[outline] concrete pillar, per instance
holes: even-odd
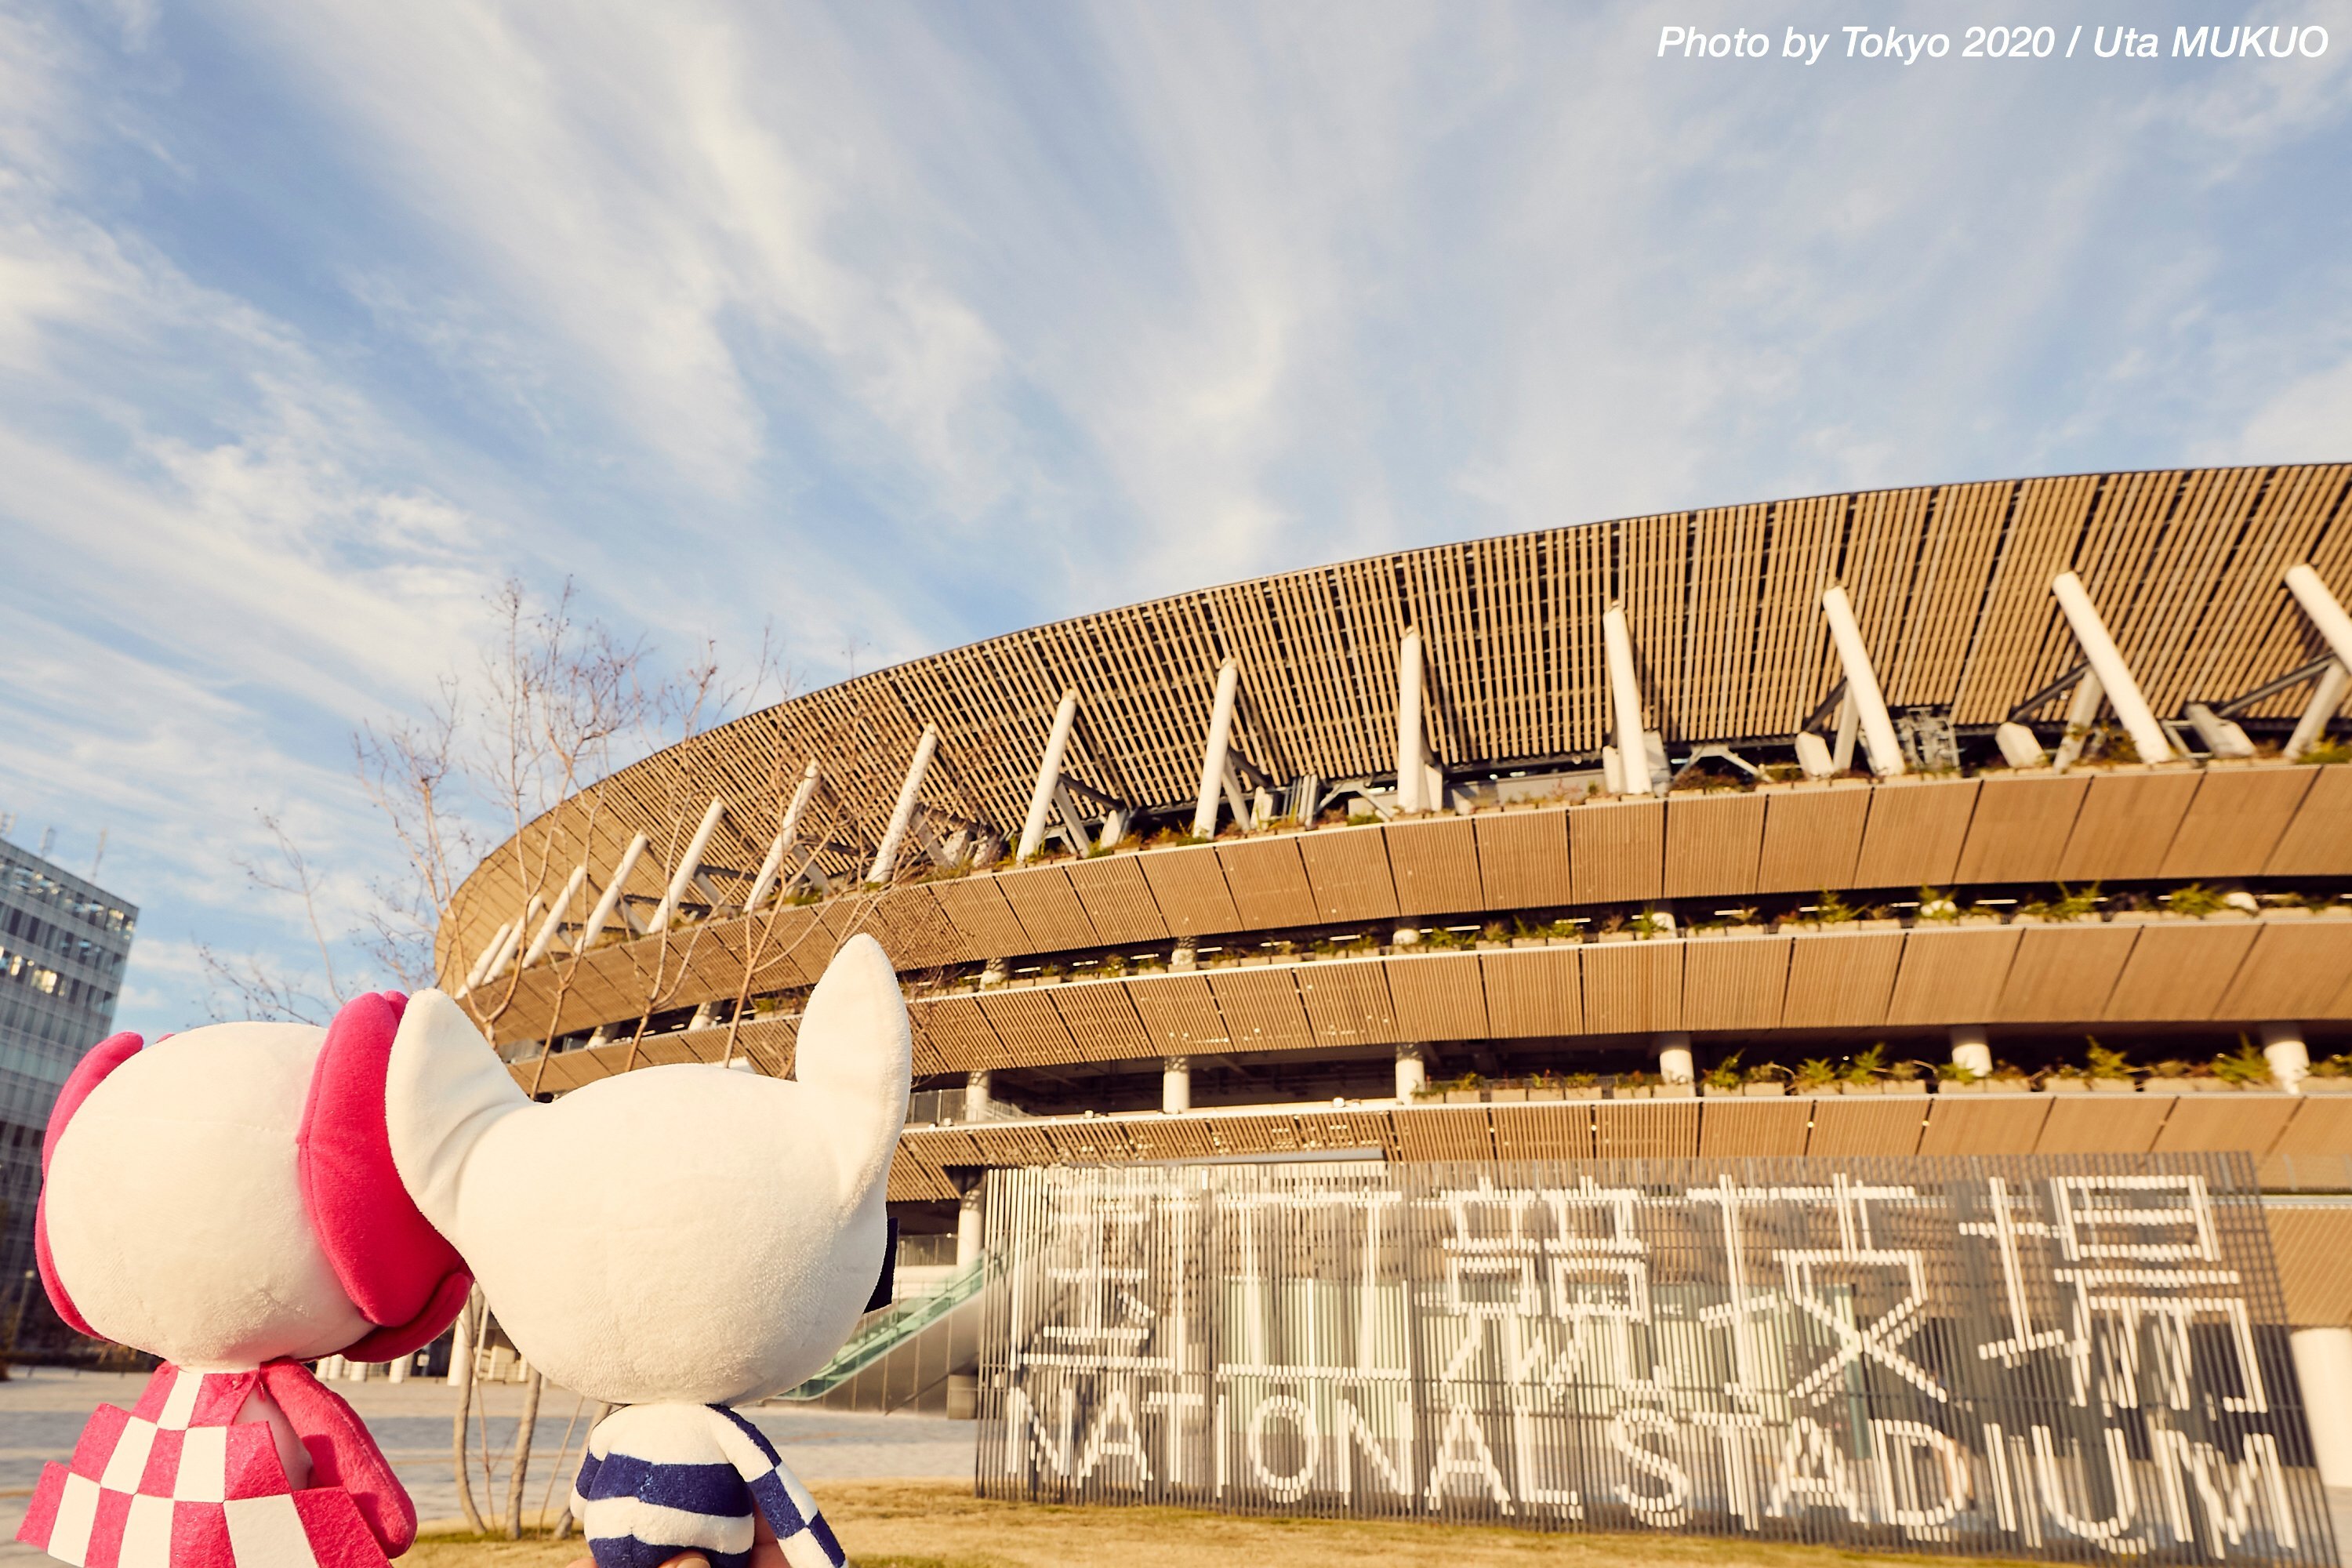
[[[463,1381],[468,1359],[473,1354],[472,1341],[468,1331],[472,1310],[469,1302],[468,1308],[460,1313],[452,1331],[452,1344],[446,1381],[453,1386]]]
[[[725,817],[725,799],[715,796],[709,803],[676,868],[660,903],[649,925],[650,931],[667,931],[693,886],[711,838]]]
[[[575,868],[552,905],[547,909],[544,919],[522,957],[520,967],[528,968],[543,957],[560,932],[564,915],[585,884],[589,872],[588,865],[584,861]]]
[[[1426,797],[1423,721],[1423,640],[1417,629],[1408,629],[1401,641],[1399,652],[1398,714],[1395,754],[1397,776],[1396,804],[1400,814],[1410,815],[1434,808],[1438,803]]]
[[[574,953],[584,953],[593,946],[606,924],[619,908],[629,879],[640,859],[651,845],[648,837],[641,833],[633,837],[574,944]]]
[[[1173,1115],[1187,1112],[1192,1107],[1192,1079],[1189,1058],[1181,1056],[1167,1058],[1163,1064],[1163,1084],[1162,1109],[1165,1113]]]
[[[1061,696],[1040,763],[1015,854],[1016,862],[1025,862],[1037,852],[1047,826],[1075,721],[1078,692],[1067,688]]]
[[[494,960],[504,952],[509,936],[514,929],[512,921],[499,927],[489,944],[481,952],[469,970],[465,982],[457,993],[461,996],[482,983]]]
[[[987,1120],[991,1116],[992,1075],[989,1069],[978,1069],[968,1072],[964,1120],[972,1122]]]
[[[1238,661],[1229,657],[1220,665],[1213,703],[1210,725],[1202,754],[1192,832],[1195,837],[1207,838],[1214,837],[1216,807],[1228,763],[1235,704],[1237,700]]]
[[[1424,1047],[1419,1044],[1407,1043],[1396,1046],[1394,1064],[1396,1099],[1402,1103],[1410,1103],[1427,1085],[1427,1066]]]
[[[868,884],[887,884],[894,874],[898,853],[919,805],[920,790],[940,740],[936,725],[925,724],[866,879]]]
[[[1689,1035],[1685,1032],[1660,1032],[1653,1037],[1657,1054],[1659,1075],[1668,1084],[1689,1084],[1695,1082],[1695,1067]]]
[[[2299,1023],[2273,1023],[2262,1024],[2259,1030],[2263,1054],[2270,1063],[2273,1076],[2280,1088],[2290,1093],[2300,1093],[2299,1085],[2309,1070],[2309,1057]]]
[[[2291,1355],[2302,1391],[2304,1408],[2312,1436],[2315,1464],[2324,1484],[2330,1489],[2352,1487],[2352,1328],[2324,1327],[2294,1330],[2290,1337]]]
[[[414,1359],[413,1353],[400,1356],[389,1363],[387,1371],[388,1380],[394,1384],[402,1384],[408,1380]]]
[[[1198,964],[1197,942],[1193,938],[1181,938],[1176,942],[1171,951],[1170,964],[1171,970],[1176,972],[1188,972],[1196,969]]]
[[[1948,1032],[1951,1062],[1979,1078],[1990,1076],[1993,1065],[1986,1030],[1981,1025],[1953,1026]]]
[[[1619,774],[1613,784],[1616,793],[1633,796],[1652,794],[1636,675],[1629,632],[1622,606],[1612,604],[1603,611],[1604,652]]]
[[[2327,726],[2343,702],[2347,688],[2352,686],[2352,676],[2341,662],[2331,662],[2322,672],[2293,732],[2281,753],[2289,761],[2298,761],[2308,749],[2325,739]]]
[[[1857,716],[1873,773],[1883,777],[1901,774],[1905,769],[1898,741],[1847,595],[1843,587],[1834,585],[1824,591],[1822,603],[1846,679],[1847,700]]]
[[[976,1187],[961,1195],[958,1215],[955,1259],[956,1268],[960,1270],[968,1267],[982,1256],[984,1213],[981,1188]]]
[[[712,1027],[717,1022],[715,1003],[706,1001],[698,1005],[687,1026],[688,1032]]]

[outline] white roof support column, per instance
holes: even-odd
[[[2285,572],[2284,582],[2334,656],[2335,662],[2322,674],[2284,752],[2289,760],[2296,759],[2324,736],[2326,725],[2342,703],[2348,685],[2352,680],[2352,620],[2315,571],[2306,563],[2298,563]]]
[[[1906,771],[1897,739],[1848,596],[1842,585],[1832,585],[1824,591],[1822,601],[1845,678],[1847,698],[1860,721],[1862,737],[1873,771],[1879,778],[1901,775]]]
[[[1621,604],[1611,604],[1602,616],[1605,658],[1618,764],[1617,791],[1625,795],[1647,795],[1654,790],[1642,721],[1642,711],[1630,636]]]
[[[629,879],[642,857],[650,847],[649,837],[640,832],[631,839],[573,947],[574,953],[584,953],[591,948],[619,908]]]
[[[512,924],[498,948],[496,956],[487,969],[479,984],[488,984],[505,973],[521,942],[525,931],[534,921],[538,921],[546,908],[543,897],[534,892],[529,902],[522,917]]]
[[[520,966],[528,968],[541,959],[559,934],[564,916],[587,879],[589,866],[583,861],[572,872],[555,901],[548,910],[545,918],[522,957]]]
[[[2073,691],[2065,715],[2061,742],[2050,762],[2053,771],[2063,774],[2079,759],[2105,697],[2105,689],[2095,670],[2086,669],[2079,679]]]
[[[1401,814],[1411,815],[1432,809],[1435,803],[1428,798],[1427,779],[1428,767],[1423,706],[1424,689],[1424,642],[1417,628],[1408,628],[1399,646],[1397,721],[1395,757],[1397,778],[1397,808]]]
[[[800,826],[820,782],[819,763],[813,759],[809,763],[787,808],[780,831],[758,870],[743,907],[747,913],[756,909],[768,896],[782,874],[783,861],[797,843]]]
[[[2075,573],[2059,574],[2051,585],[2084,655],[2144,763],[2159,763],[2175,760],[2172,745]]]
[[[1016,864],[1026,861],[1037,852],[1055,805],[1066,752],[1075,723],[1078,694],[1074,688],[1063,691],[1039,766],[1015,856]]]
[[[917,810],[921,787],[938,744],[938,731],[935,724],[925,725],[866,880],[870,884],[887,883],[893,874],[898,854]]]
[[[676,868],[663,899],[647,927],[650,933],[667,930],[692,886],[711,837],[725,816],[724,797],[713,797]]]
[[[488,945],[478,953],[457,994],[463,996],[482,982],[493,961],[505,951],[506,942],[513,929],[513,922],[501,923]]]
[[[2283,752],[2288,761],[2298,760],[2324,737],[2328,724],[2341,708],[2352,678],[2344,663],[2332,660],[2318,678],[2311,696]]]
[[[1192,833],[1193,837],[1206,839],[1214,836],[1217,802],[1228,768],[1238,679],[1238,661],[1229,656],[1219,668],[1208,733],[1202,755]]]

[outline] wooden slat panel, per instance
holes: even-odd
[[[1478,910],[1483,897],[1478,872],[1473,824],[1465,819],[1440,819],[1391,822],[1381,827],[1402,915],[1451,914]]]
[[[2161,770],[2136,766],[2094,774],[2057,865],[2057,879],[2067,882],[2150,878],[2156,876],[2200,781],[2198,773],[2176,768]]]
[[[1230,1037],[1206,979],[1198,973],[1144,978],[1129,984],[1129,994],[1146,1033],[1165,1055],[1222,1052],[1231,1047]]]
[[[1490,1031],[1497,1037],[1557,1037],[1576,1035],[1583,1026],[1576,947],[1555,946],[1486,952],[1479,955],[1480,974],[1485,988]]]
[[[2272,1205],[2263,1209],[2278,1268],[2288,1322],[2294,1327],[2352,1327],[2352,1204],[2343,1205]]]
[[[1016,1053],[1005,1046],[982,1013],[975,997],[959,996],[909,1003],[909,1016],[940,1053],[950,1070],[969,1070],[1013,1066],[1019,1059]]]
[[[1768,807],[1758,875],[1758,889],[1762,892],[1800,892],[1850,886],[1873,793],[1869,785],[1853,781],[1837,781],[1826,784],[1775,786],[1767,789]]]
[[[1397,1110],[1394,1115],[1400,1157],[1405,1161],[1488,1160],[1495,1157],[1495,1145],[1486,1106],[1435,1106]]]
[[[2084,774],[2052,775],[2029,773],[2012,777],[1989,776],[1981,780],[1978,801],[1953,879],[1962,883],[2052,880],[2091,780]]]
[[[2259,1178],[2264,1188],[2311,1185],[2315,1179],[2340,1183],[2352,1173],[2347,1160],[2352,1160],[2352,1095],[2305,1095],[2297,1098],[2295,1111],[2264,1156]]]
[[[1296,836],[1285,835],[1217,844],[1215,851],[1244,929],[1260,930],[1319,924],[1319,910],[1309,888]]]
[[[1180,1116],[1153,1121],[1141,1121],[1129,1124],[1128,1135],[1140,1160],[1202,1159],[1213,1157],[1220,1152],[1210,1130],[1213,1118]]]
[[[2259,933],[2252,922],[2200,921],[2141,926],[2139,939],[2101,1016],[2112,1020],[2134,1021],[2204,1019],[2212,1016],[2221,995]]]
[[[1084,1059],[1084,1053],[1077,1047],[1045,987],[1011,987],[984,993],[977,998],[980,1010],[1020,1065],[1042,1065]]]
[[[903,971],[966,962],[981,956],[949,919],[929,886],[915,886],[890,889],[877,900],[870,926],[897,967]],[[724,939],[731,931],[740,931],[745,922],[733,921],[712,928]]]
[[[1407,1041],[1436,1041],[1486,1037],[1489,1028],[1476,953],[1433,953],[1396,958],[1386,964],[1386,973],[1400,1037]]]
[[[1929,1110],[1929,1096],[1875,1096],[1811,1098],[1812,1123],[1805,1152],[1811,1157],[1912,1156],[1917,1152]]]
[[[1207,977],[1234,1050],[1298,1048],[1315,1043],[1289,965],[1211,971]]]
[[[2284,1094],[2242,1093],[2175,1096],[2176,1104],[2158,1132],[2152,1146],[2157,1152],[2210,1152],[2245,1151],[2259,1159],[2272,1148],[2291,1120],[2298,1101]]]
[[[1497,1156],[1504,1160],[1554,1159],[1589,1159],[1594,1155],[1593,1112],[1599,1101],[1564,1101],[1492,1106],[1490,1112]]]
[[[1916,889],[1924,886],[1944,886],[1952,881],[1978,796],[1979,781],[1972,779],[1906,778],[1883,781],[1873,787],[1861,847],[1852,879],[1856,887]]]
[[[2101,1017],[2139,932],[2138,928],[2105,926],[2087,923],[2025,927],[1990,1022],[2078,1022]]]
[[[1107,1061],[1161,1056],[1158,1042],[1145,1029],[1123,983],[1088,982],[1049,987],[1045,994],[1050,995],[1077,1047],[1076,1061]]]
[[[1005,873],[997,879],[999,889],[1030,938],[1030,952],[1055,952],[1094,947],[1098,940],[1063,867],[1045,865]]]
[[[1066,1163],[1087,1164],[1129,1162],[1137,1157],[1125,1123],[1097,1118],[1057,1121],[1048,1129],[1058,1158]]]
[[[1794,941],[1781,1023],[1785,1027],[1872,1026],[1884,1023],[1904,944],[1903,931],[1801,933]]]
[[[1486,908],[1498,911],[1565,905],[1572,901],[1566,810],[1538,809],[1482,814],[1473,820]]]
[[[1751,793],[1711,792],[1675,794],[1666,800],[1662,896],[1670,899],[1702,896],[1735,897],[1754,892],[1768,797]]]
[[[2232,876],[2266,862],[2280,841],[2317,771],[2306,766],[2208,767],[2159,872],[2166,878]]]
[[[1157,941],[1170,934],[1142,872],[1139,854],[1126,853],[1071,863],[1066,869],[1068,879],[1099,940],[1115,944]]]
[[[2352,920],[2263,921],[2252,947],[2216,1005],[2214,1016],[2229,1019],[2256,1021],[2324,1016],[2352,970]]]
[[[1688,1158],[1696,1156],[1699,1142],[1700,1105],[1697,1098],[1640,1101],[1603,1101],[1594,1104],[1594,1146],[1597,1158]]]
[[[1580,903],[1643,900],[1663,896],[1665,804],[1656,800],[1588,801],[1567,813],[1574,901]]]
[[[1718,936],[1695,936],[1685,943],[1683,1011],[1684,1027],[1694,1030],[1764,1029],[1779,1027],[1785,994],[1792,939],[1768,932],[1741,931]]]
[[[1156,903],[1171,932],[1179,936],[1227,933],[1240,930],[1242,924],[1212,845],[1143,853],[1139,858]]]
[[[1933,1098],[1931,1113],[1917,1151],[1922,1155],[1990,1156],[2029,1154],[2035,1149],[2053,1096],[2033,1094],[1960,1095],[1938,1094]]]
[[[1885,1021],[1892,1026],[1981,1022],[1989,998],[1999,996],[2022,931],[2019,927],[1994,926],[1939,928],[1923,924],[1909,931]]]
[[[1385,977],[1386,964],[1377,960],[1326,961],[1302,965],[1293,972],[1298,991],[1318,1044],[1329,1045],[1395,1042],[1404,1037],[1399,1031]]]
[[[989,958],[1008,957],[1028,952],[1028,937],[1003,896],[994,876],[979,876],[935,885],[932,890],[941,908],[977,954]]]
[[[1375,1149],[1392,1159],[1397,1153],[1391,1114],[1384,1110],[1301,1110],[1297,1118],[1302,1147],[1310,1150]]]
[[[1589,943],[1580,950],[1586,1031],[1597,1035],[1684,1028],[1682,1000],[1684,941],[1648,940]]]
[[[2142,1153],[2148,1152],[2177,1096],[2116,1096],[2079,1093],[2050,1096],[2050,1110],[2033,1152],[2042,1154],[2105,1152]]]
[[[1398,911],[1396,893],[1391,876],[1385,837],[1377,824],[1351,827],[1321,829],[1303,837],[1298,845],[1321,919],[1328,921],[1377,920],[1393,917]]]
[[[1702,1101],[1699,1154],[1706,1158],[1770,1157],[1803,1154],[1811,1121],[1811,1101],[1786,1098],[1721,1098],[1710,1096]]]
[[[2319,767],[2294,816],[2263,868],[2264,876],[2352,876],[2352,766]]]

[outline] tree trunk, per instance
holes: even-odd
[[[477,1289],[460,1315],[451,1348],[459,1375],[459,1397],[453,1426],[453,1468],[458,1502],[470,1531],[478,1536],[488,1533],[477,1506],[470,1483],[467,1442],[480,1334],[478,1304],[482,1299]]]
[[[544,1376],[536,1367],[531,1368],[525,1386],[523,1408],[518,1429],[509,1476],[506,1527],[506,1537],[511,1541],[522,1538],[521,1512],[527,1475]]]

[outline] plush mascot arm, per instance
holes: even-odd
[[[713,1405],[710,1410],[719,1445],[748,1486],[755,1507],[772,1530],[789,1568],[845,1568],[845,1555],[810,1493],[783,1464],[776,1449],[753,1423],[729,1409]]]
[[[343,1399],[320,1383],[301,1363],[278,1360],[261,1367],[263,1384],[302,1442],[311,1459],[313,1486],[337,1486],[352,1497],[360,1514],[387,1557],[397,1557],[409,1549],[417,1531],[413,1502],[360,1419]]]

